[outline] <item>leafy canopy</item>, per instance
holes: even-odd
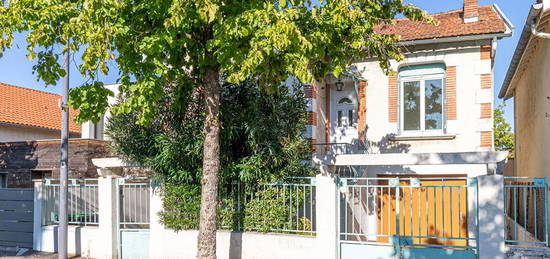
[[[374,30],[375,24],[390,23],[399,14],[414,20],[435,21],[423,11],[400,0],[325,0],[315,5],[309,0],[255,0],[247,1],[225,0],[158,0],[152,1],[124,0],[9,0],[8,5],[0,7],[0,53],[13,45],[14,33],[28,31],[27,42],[28,58],[36,61],[34,69],[40,79],[47,84],[55,84],[65,73],[61,67],[60,57],[69,38],[71,51],[82,51],[82,63],[79,68],[81,74],[92,80],[71,92],[71,104],[81,111],[77,119],[81,122],[89,119],[97,120],[107,106],[107,97],[113,93],[103,87],[101,82],[95,82],[99,73],[108,74],[108,63],[115,60],[120,72],[121,92],[127,96],[126,100],[113,108],[112,113],[138,111],[142,123],[153,118],[155,105],[165,96],[179,100],[185,100],[182,96],[189,95],[194,87],[201,85],[206,66],[215,66],[225,73],[229,82],[238,84],[251,76],[262,88],[272,89],[289,76],[296,76],[302,82],[311,82],[331,72],[338,76],[352,61],[369,57],[378,57],[382,68],[389,69],[389,59],[401,59],[401,53],[395,43],[399,36],[377,34]],[[176,86],[169,92],[166,86]]]
[[[313,176],[313,169],[308,165],[303,163],[310,153],[310,146],[303,136],[307,119],[302,91],[281,87],[268,94],[262,91],[249,80],[237,85],[228,83],[222,84],[220,121],[223,126],[221,130],[221,159],[219,219],[218,225],[232,228],[242,225],[236,223],[237,217],[247,214],[245,228],[253,227],[266,228],[257,224],[266,221],[258,219],[260,214],[251,212],[266,207],[260,204],[239,210],[233,205],[237,203],[237,195],[243,195],[245,190],[249,196],[259,190],[249,190],[245,187],[274,182],[289,176]],[[203,154],[202,149],[204,140],[201,133],[204,120],[204,106],[200,105],[203,97],[195,92],[183,111],[173,105],[174,100],[163,99],[159,109],[155,109],[155,118],[145,125],[136,124],[139,117],[137,112],[113,115],[107,122],[107,133],[111,137],[113,150],[119,155],[135,161],[155,171],[164,184],[162,188],[163,211],[159,214],[162,222],[166,227],[176,230],[197,228],[199,221],[201,163]],[[282,211],[283,219],[287,219],[288,208],[272,202],[269,211],[273,213]],[[273,224],[283,224],[280,222],[276,223],[273,218],[266,222]],[[254,223],[248,222],[250,218],[255,218]],[[242,188],[236,188],[235,183],[239,183]],[[261,202],[270,203],[266,199]]]
[[[505,105],[500,105],[494,109],[494,141],[495,149],[499,151],[510,151],[510,156],[514,156],[515,145],[514,138],[514,134],[510,125],[505,119],[503,115],[504,115],[504,109]]]

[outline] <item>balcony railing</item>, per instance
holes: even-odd
[[[317,143],[313,144],[315,154],[337,155],[340,154],[364,154],[368,151],[358,143],[332,143]]]

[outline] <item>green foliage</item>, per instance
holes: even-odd
[[[290,229],[290,223],[287,223],[289,218],[289,210],[288,206],[285,206],[283,199],[276,199],[280,192],[275,188],[271,187],[263,190],[259,190],[253,194],[256,198],[251,199],[246,205],[243,222],[245,231],[254,231],[267,232],[273,229]]]
[[[263,1],[173,0],[139,1],[131,0],[12,0],[0,7],[0,54],[13,45],[14,33],[28,31],[27,42],[28,58],[35,61],[34,72],[47,84],[55,84],[65,73],[61,67],[60,58],[68,41],[73,52],[82,51],[82,62],[79,66],[80,73],[93,81],[71,91],[71,105],[80,109],[78,121],[97,120],[106,107],[106,97],[112,93],[104,90],[102,84],[94,82],[102,74],[108,74],[108,63],[114,61],[120,72],[118,80],[122,84],[121,92],[128,97],[113,109],[112,113],[128,113],[136,111],[142,124],[154,119],[156,106],[166,96],[175,97],[191,93],[192,89],[204,83],[205,67],[215,66],[225,73],[229,82],[236,83],[252,78],[262,87],[273,89],[290,76],[296,76],[301,82],[311,82],[315,79],[321,79],[328,73],[340,74],[355,60],[377,57],[382,68],[388,71],[390,59],[402,59],[402,54],[395,44],[400,38],[396,35],[384,35],[374,32],[374,26],[381,23],[393,23],[392,19],[401,14],[413,20],[426,20],[431,23],[437,22],[425,12],[400,0],[358,0],[348,1],[326,0],[314,5],[308,0]]]
[[[221,71],[229,83],[238,84],[246,80],[253,80],[267,92],[281,93],[281,81],[294,76],[302,82],[321,80],[329,73],[339,76],[354,60],[376,57],[384,70],[388,71],[390,59],[402,59],[401,51],[395,43],[400,39],[397,35],[384,35],[374,32],[374,26],[381,23],[395,23],[392,19],[401,14],[410,19],[436,23],[427,13],[401,0],[325,0],[314,6],[310,0],[252,1],[212,0],[160,0],[150,1],[128,0],[10,0],[8,5],[0,5],[0,54],[12,46],[15,32],[28,32],[27,39],[28,59],[35,60],[34,72],[47,84],[53,84],[66,73],[61,68],[59,57],[67,50],[66,45],[74,52],[82,51],[82,62],[79,66],[80,73],[93,81],[71,91],[69,104],[81,111],[77,118],[79,122],[90,120],[97,121],[107,106],[107,97],[113,94],[97,82],[100,73],[108,74],[108,62],[114,61],[119,69],[120,92],[124,97],[120,103],[111,109],[112,114],[127,114],[119,120],[124,122],[156,125],[125,129],[130,133],[140,133],[136,140],[119,135],[119,140],[129,140],[128,146],[115,148],[160,173],[166,183],[196,184],[199,180],[201,132],[196,130],[197,123],[190,118],[203,115],[188,111],[188,105],[199,101],[192,94],[206,85],[206,73],[217,74]],[[306,145],[297,136],[297,130],[271,129],[274,122],[283,119],[279,113],[266,120],[261,115],[234,114],[234,116],[255,119],[242,125],[222,123],[222,184],[233,176],[245,182],[268,181],[274,177],[264,172],[277,172],[281,177],[301,170],[297,163],[287,163],[286,160],[296,161]],[[212,90],[219,85],[211,82],[207,89]],[[265,107],[258,104],[253,113],[260,111]],[[142,148],[134,154],[132,148]],[[264,105],[271,105],[267,97]],[[160,116],[158,111],[169,111]]]
[[[296,229],[311,231],[311,223],[306,217],[297,217],[299,209],[303,208],[305,194],[303,189],[295,189],[292,195],[288,194],[289,188],[277,188],[277,186],[268,186],[262,189],[260,185],[257,191],[251,192],[252,198],[243,204],[243,223],[244,231],[251,231],[268,232],[276,230],[289,230]]]
[[[510,156],[514,156],[515,147],[514,134],[510,125],[503,117],[505,104],[503,104],[498,106],[498,107],[494,109],[494,140],[495,150],[502,151],[510,151]]]
[[[225,228],[236,229],[237,223],[244,215],[236,212],[236,195],[233,182],[238,182],[244,185],[253,185],[272,182],[290,176],[312,176],[312,169],[302,163],[310,154],[310,145],[302,136],[307,120],[303,93],[297,85],[290,89],[281,87],[267,94],[249,80],[238,85],[226,83],[222,87],[220,117],[222,128],[220,194],[221,199],[218,208],[218,226]],[[204,117],[204,109],[199,103],[203,98],[198,92],[190,95],[189,99],[178,103],[188,103],[185,107],[177,106],[175,100],[165,99],[159,103],[154,118],[149,124],[143,125],[135,123],[139,118],[137,112],[112,115],[107,124],[107,133],[113,141],[111,145],[114,152],[154,170],[165,184],[162,191],[164,204],[161,216],[162,223],[168,227],[177,230],[196,228],[199,220],[200,194],[200,183],[203,139],[201,134]]]
[[[169,228],[176,230],[189,229],[193,229],[197,227],[199,223],[200,193],[200,187],[197,185],[183,185],[165,184],[162,188],[163,211],[159,214],[161,223]]]

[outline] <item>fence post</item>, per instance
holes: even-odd
[[[33,204],[33,249],[37,251],[42,251],[42,202],[44,198],[43,195],[43,184],[42,180],[33,180],[34,187]]]
[[[317,252],[319,253],[317,258],[337,259],[338,253],[338,211],[338,189],[337,178],[330,174],[329,166],[321,166],[320,171],[322,172],[316,176],[316,218],[317,240],[319,249]]]
[[[160,222],[159,212],[163,211],[162,210],[162,200],[159,191],[152,185],[149,198],[150,202],[149,221],[150,231],[149,258],[159,257],[166,254],[167,250],[163,245],[163,234],[164,226]]]
[[[483,175],[478,177],[478,204],[479,208],[478,215],[478,226],[479,258],[490,258],[505,259],[505,226],[504,203],[504,177],[501,175]]]
[[[109,259],[118,257],[118,228],[117,205],[118,201],[117,188],[117,177],[109,169],[98,169],[99,173],[102,176],[98,178],[99,222],[99,235],[102,240],[102,258]]]

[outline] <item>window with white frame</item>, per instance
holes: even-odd
[[[410,66],[400,70],[399,74],[400,86],[400,128],[402,133],[444,132],[444,108],[445,110],[444,95],[445,70],[443,64],[431,64],[425,65]]]

